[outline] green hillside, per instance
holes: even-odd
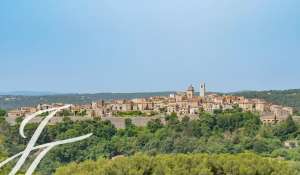
[[[154,174],[154,170],[163,172],[155,174],[170,174],[180,169],[180,164],[175,159],[179,161],[182,156],[182,167],[188,166],[183,162],[190,162],[196,173],[221,174],[229,174],[228,166],[232,166],[234,173],[230,174],[254,174],[252,170],[257,170],[258,174],[282,174],[281,168],[290,174],[295,174],[296,168],[291,168],[291,162],[300,162],[300,147],[297,147],[299,140],[300,126],[290,118],[283,122],[276,125],[263,125],[256,114],[235,110],[218,111],[214,114],[200,113],[198,120],[190,120],[186,117],[180,121],[175,114],[165,117],[165,126],[160,119],[150,121],[146,127],[137,127],[133,125],[130,119],[125,120],[126,125],[125,129],[117,129],[108,121],[102,121],[99,119],[74,122],[65,117],[64,122],[53,125],[48,125],[45,129],[38,141],[37,145],[65,139],[72,138],[90,133],[94,135],[86,140],[75,143],[67,144],[56,147],[48,153],[36,171],[42,175],[49,175],[54,173],[57,168],[61,167],[73,162],[83,162],[87,160],[93,160],[95,161],[103,159],[103,165],[112,166],[110,159],[119,156],[129,157],[140,153],[150,156],[171,154],[161,159],[170,159],[165,162],[171,167],[161,167],[162,169],[155,164],[148,165],[154,168],[148,174]],[[19,126],[9,126],[6,122],[3,117],[0,117],[0,133],[6,133],[0,136],[0,160],[24,150],[29,140],[28,138],[24,139],[18,136],[18,132]],[[139,170],[143,171],[144,167],[129,161],[129,166],[132,166],[133,171],[126,174],[146,174],[148,173],[135,172]],[[26,135],[32,135],[38,125],[33,123],[26,126]],[[102,171],[97,162],[87,166],[97,171]],[[283,145],[287,141],[293,141],[293,144],[288,148]],[[252,155],[247,159],[243,154],[251,151]],[[196,154],[200,157],[189,157],[189,154]],[[114,174],[118,175],[123,173],[114,172],[106,174]],[[24,167],[28,167],[30,162],[29,160]],[[178,157],[171,157],[175,154],[179,154]],[[122,166],[118,162],[115,167]],[[144,158],[151,161],[151,157]],[[289,162],[287,166],[287,162],[278,160],[285,160]],[[222,161],[229,163],[223,165]],[[255,165],[255,160],[260,163]],[[201,160],[203,164],[197,164]],[[84,175],[85,166],[82,170]],[[251,164],[253,167],[247,169]],[[187,154],[185,157],[180,154]],[[72,167],[69,174],[72,174]],[[30,161],[34,158],[30,156]],[[220,171],[220,173],[215,173],[215,171]]]
[[[233,93],[233,95],[243,96],[247,98],[256,98],[265,99],[266,101],[281,105],[286,106],[294,107],[296,110],[300,111],[300,89],[294,89],[290,90],[280,90],[260,91],[245,91],[241,92]]]

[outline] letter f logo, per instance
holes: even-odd
[[[42,159],[50,150],[56,146],[64,144],[71,143],[83,140],[89,138],[92,134],[92,133],[82,136],[68,139],[54,142],[48,143],[41,145],[35,146],[36,143],[40,135],[47,124],[54,115],[59,111],[70,107],[70,105],[66,105],[66,106],[39,111],[29,116],[25,117],[25,119],[23,120],[19,129],[20,134],[23,138],[27,138],[26,137],[24,133],[24,129],[28,122],[35,117],[45,112],[51,112],[46,118],[42,120],[38,127],[35,131],[28,144],[25,150],[15,155],[0,163],[0,168],[2,167],[9,162],[18,157],[21,156],[20,158],[14,167],[9,174],[10,175],[15,175],[20,169],[28,157],[32,150],[43,149],[35,159],[27,170],[25,175],[32,175],[32,174]]]

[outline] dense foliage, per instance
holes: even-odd
[[[79,164],[73,163],[58,169],[55,175],[153,175],[226,175],[296,175],[300,173],[299,169],[297,170],[295,163],[267,158],[263,158],[254,154],[245,153],[237,155],[221,154],[217,155],[199,154],[185,154],[165,155],[149,156],[140,154],[130,157],[123,157],[110,160],[100,159],[96,161],[87,161]]]
[[[5,120],[4,116],[0,116],[0,162],[1,162],[7,158],[8,157],[8,153],[6,147],[4,146],[5,140],[6,139],[5,134],[7,130],[7,128],[9,128],[8,124],[5,121]],[[9,168],[11,167],[5,167],[2,169],[0,169],[0,175],[7,175],[9,171]]]
[[[0,115],[1,117],[6,115],[6,111],[0,108]]]
[[[130,119],[126,119],[126,128],[117,130],[110,122],[98,120],[73,122],[65,116],[64,122],[54,125],[49,125],[43,132],[37,144],[41,144],[51,142],[55,140],[59,140],[76,137],[90,133],[94,133],[92,137],[84,141],[66,145],[62,145],[50,151],[43,160],[38,168],[39,173],[44,174],[50,174],[54,172],[56,168],[72,162],[81,162],[87,160],[109,159],[119,155],[126,156],[130,156],[141,152],[145,154],[153,156],[161,154],[197,153],[216,154],[237,154],[247,152],[251,152],[266,157],[270,157],[296,161],[300,161],[300,148],[295,146],[295,148],[288,149],[283,146],[286,140],[299,140],[299,126],[290,118],[285,122],[272,126],[266,126],[262,125],[258,115],[251,113],[246,113],[236,110],[218,111],[214,114],[200,113],[198,120],[189,120],[188,116],[179,121],[175,113],[165,118],[165,125],[158,119],[150,121],[146,127],[140,128],[133,125]],[[3,146],[6,155],[13,155],[23,150],[29,139],[22,139],[18,133],[19,126],[6,126],[4,119],[0,128],[1,132],[6,134],[3,138]],[[30,124],[25,128],[27,136],[31,136],[38,124]]]

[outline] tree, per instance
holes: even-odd
[[[7,112],[3,109],[0,109],[0,116],[3,116],[1,117],[6,116]]]
[[[157,131],[158,129],[163,128],[163,124],[162,124],[160,119],[154,119],[152,120],[147,123],[147,127],[150,131],[151,132],[153,133]]]
[[[136,136],[137,134],[136,126],[133,124],[131,119],[130,118],[126,118],[125,121],[125,125],[124,136],[131,137]]]
[[[125,128],[129,128],[134,126],[131,119],[130,118],[126,118],[125,121]]]
[[[174,112],[172,113],[170,114],[172,115],[167,115],[165,118],[166,122],[168,126],[174,126],[179,123],[178,117],[176,113]]]
[[[287,120],[284,121],[275,126],[274,131],[274,135],[279,137],[282,140],[286,140],[299,129],[298,128],[296,124],[293,120],[291,116],[290,115],[287,119]]]
[[[60,112],[59,113],[60,116],[73,116],[74,114],[69,110],[65,109]]]

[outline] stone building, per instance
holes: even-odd
[[[287,117],[281,116],[277,116],[274,114],[270,112],[268,113],[266,113],[261,116],[261,118],[260,118],[264,125],[265,124],[275,124],[283,121],[287,119]]]
[[[186,93],[188,99],[192,99],[194,96],[194,91],[195,93],[194,88],[192,85],[190,85],[187,90]]]

